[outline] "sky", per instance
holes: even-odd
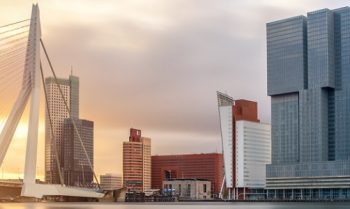
[[[128,140],[129,128],[137,128],[142,130],[142,135],[152,138],[152,155],[171,154],[221,152],[221,147],[216,92],[218,90],[230,95],[235,99],[246,99],[258,102],[259,116],[262,122],[270,123],[270,99],[266,93],[266,36],[265,23],[298,15],[304,15],[308,12],[324,8],[334,9],[340,7],[349,6],[349,1],[342,0],[153,0],[39,0],[41,15],[42,38],[49,52],[51,59],[59,77],[67,78],[73,69],[73,73],[80,78],[80,117],[95,122],[95,169],[97,174],[110,173],[122,174],[122,142]],[[24,161],[25,139],[25,119],[20,132],[13,140],[1,170],[5,178],[22,176]],[[0,25],[6,24],[30,18],[32,0],[0,0]],[[42,107],[41,113],[39,146],[38,151],[38,176],[42,178],[44,170],[44,111]]]

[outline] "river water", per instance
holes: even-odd
[[[0,209],[61,209],[59,208],[66,209],[350,209],[350,202],[324,203],[243,203],[178,203],[152,204],[146,203],[142,204],[138,204],[104,203],[0,203]]]

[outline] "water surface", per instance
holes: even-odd
[[[350,209],[350,202],[326,203],[208,203],[204,202],[202,203],[142,203],[138,204],[134,203],[127,204],[115,203],[0,203],[0,209],[61,209],[59,208],[66,209]]]

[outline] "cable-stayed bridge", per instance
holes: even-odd
[[[0,168],[2,164],[26,107],[29,103],[29,117],[23,182],[21,196],[26,197],[30,197],[41,198],[45,196],[66,196],[75,197],[102,198],[104,195],[100,190],[96,176],[84,145],[74,120],[72,119],[73,127],[83,149],[98,186],[98,188],[93,188],[69,187],[64,185],[64,178],[61,172],[60,161],[57,151],[55,153],[61,184],[41,184],[36,182],[37,155],[39,120],[39,112],[41,88],[44,87],[46,106],[47,104],[47,94],[44,83],[44,74],[40,52],[44,50],[44,57],[47,62],[61,94],[61,98],[64,102],[66,110],[70,113],[69,108],[57,79],[53,66],[50,60],[41,35],[40,15],[38,4],[32,6],[31,18],[2,26],[0,26],[0,112],[0,124],[2,124],[0,136]],[[17,94],[9,90],[14,86],[19,86]],[[50,110],[47,105],[48,118],[52,129],[52,121],[50,117]],[[55,143],[55,133],[51,128],[51,138]]]

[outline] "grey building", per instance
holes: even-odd
[[[62,164],[63,168],[64,179],[65,185],[77,186],[81,186],[88,187],[92,185],[93,179],[93,173],[85,153],[84,148],[85,148],[93,167],[93,153],[94,123],[91,121],[78,119],[74,119],[76,125],[84,147],[83,147],[75,129],[74,128],[72,120],[69,118],[64,120],[64,131],[62,147],[63,160]]]
[[[267,166],[267,186],[269,198],[306,199],[350,199],[350,7],[345,7],[334,10],[324,9],[308,13],[307,16],[299,16],[267,23],[267,62],[268,94],[271,98],[272,152],[272,164]]]

